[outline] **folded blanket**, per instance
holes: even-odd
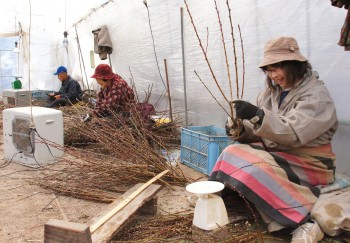
[[[331,184],[330,184],[325,187],[321,189],[321,194],[324,193],[330,192],[336,190],[342,189],[350,186],[350,177],[349,177],[345,175],[336,173],[335,176],[335,181]]]

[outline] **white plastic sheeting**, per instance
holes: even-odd
[[[92,86],[97,88],[95,81],[89,78],[94,71],[90,64],[90,52],[93,48],[93,35],[91,31],[103,25],[108,26],[113,44],[113,52],[110,60],[114,70],[128,81],[133,77],[141,100],[144,92],[153,83],[151,102],[155,104],[165,89],[166,80],[165,76],[164,59],[167,60],[173,110],[184,120],[185,112],[183,64],[185,64],[187,103],[188,124],[199,125],[214,124],[222,127],[227,116],[195,74],[195,70],[218,101],[227,111],[228,107],[217,88],[200,47],[183,0],[147,0],[154,42],[154,47],[150,30],[147,9],[142,0],[125,0],[113,1],[91,12],[91,6],[99,7],[104,1],[67,1],[67,12],[62,7],[64,1],[46,1],[32,0],[32,10],[40,7],[42,14],[32,15],[30,73],[28,69],[28,63],[24,67],[24,86],[29,87],[28,74],[30,74],[31,89],[58,89],[59,83],[52,74],[59,65],[66,65],[73,76],[84,81],[84,86]],[[238,80],[241,86],[243,71],[240,39],[237,25],[240,25],[244,45],[245,75],[244,99],[254,102],[257,95],[264,87],[264,76],[258,67],[263,55],[263,48],[266,41],[277,36],[292,36],[296,38],[304,55],[308,57],[310,62],[324,80],[334,99],[343,131],[349,131],[350,121],[350,113],[348,107],[350,103],[350,70],[350,54],[337,45],[340,35],[340,30],[345,20],[346,10],[333,7],[329,1],[296,0],[292,1],[266,0],[262,1],[250,0],[241,1],[230,0],[237,51]],[[217,14],[213,0],[188,0],[188,5],[213,71],[226,96],[231,99],[225,58]],[[227,6],[225,0],[217,0],[227,51],[231,78],[233,85],[232,99],[236,98],[236,78]],[[181,22],[180,11],[183,7],[184,27],[184,43],[185,63],[182,61]],[[344,152],[339,152],[341,170],[346,169],[350,173],[349,163]],[[28,7],[21,12],[24,32],[28,33]],[[347,134],[339,134],[338,140],[347,141],[336,144],[341,148],[349,147],[349,139],[344,139]],[[67,49],[62,46],[63,33],[67,28],[69,44]],[[76,43],[76,30],[78,34],[83,58],[78,58],[78,49]],[[66,21],[66,28],[63,25],[65,12],[67,16],[78,16],[75,21]],[[166,95],[157,109],[168,109]],[[109,59],[102,61],[95,54],[95,63],[109,63]],[[55,10],[51,16],[46,14],[47,9]],[[77,23],[82,16],[87,16],[72,27],[71,23]],[[27,1],[22,0],[23,6],[28,6]],[[70,5],[78,6],[71,11]],[[89,12],[82,14],[83,8]],[[28,36],[24,35],[22,39],[27,40]]]
[[[32,0],[12,0],[10,1],[1,1],[0,5],[1,9],[0,22],[0,37],[10,36],[23,35],[20,42],[21,56],[20,64],[21,62],[22,69],[19,76],[23,76],[22,80],[25,87],[32,90],[39,89],[58,89],[60,85],[60,81],[56,77],[52,75],[57,67],[64,64],[70,66],[67,62],[67,52],[63,45],[63,32],[84,17],[93,11],[93,9],[104,4],[108,0],[62,0],[58,1]],[[68,56],[77,55],[77,53],[70,53],[68,49]],[[74,36],[68,36],[73,40],[71,44],[75,44]],[[29,81],[29,73],[30,75],[30,84]]]

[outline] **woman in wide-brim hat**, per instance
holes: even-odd
[[[106,64],[101,64],[96,67],[94,74],[90,78],[95,78],[97,82],[101,87],[101,88],[97,95],[97,99],[95,103],[95,107],[93,111],[93,115],[100,117],[105,117],[110,116],[114,114],[129,114],[131,106],[135,103],[135,96],[133,90],[126,82],[123,78],[113,72],[110,66]]]
[[[232,101],[235,116],[228,118],[226,125],[227,134],[239,143],[227,147],[219,157],[209,179],[224,182],[228,187],[233,188],[255,205],[264,220],[268,225],[268,231],[273,232],[285,228],[296,228],[301,225],[293,236],[292,242],[299,240],[301,231],[310,233],[314,242],[322,238],[323,234],[316,222],[310,222],[310,211],[320,195],[320,187],[334,182],[335,158],[330,142],[337,128],[338,123],[334,103],[323,81],[319,80],[316,72],[312,71],[311,66],[307,60],[300,52],[297,41],[291,37],[280,37],[266,42],[264,53],[264,58],[259,66],[266,75],[267,88],[258,95],[256,105],[242,100]]]

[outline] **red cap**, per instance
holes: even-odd
[[[105,79],[107,80],[112,79],[115,75],[112,70],[110,66],[107,64],[99,64],[95,69],[95,73],[90,77],[92,78],[101,79]]]

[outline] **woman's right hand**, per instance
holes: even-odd
[[[228,117],[225,126],[226,133],[229,137],[230,136],[236,137],[235,138],[240,136],[244,130],[244,126],[243,125],[242,120],[236,118]]]

